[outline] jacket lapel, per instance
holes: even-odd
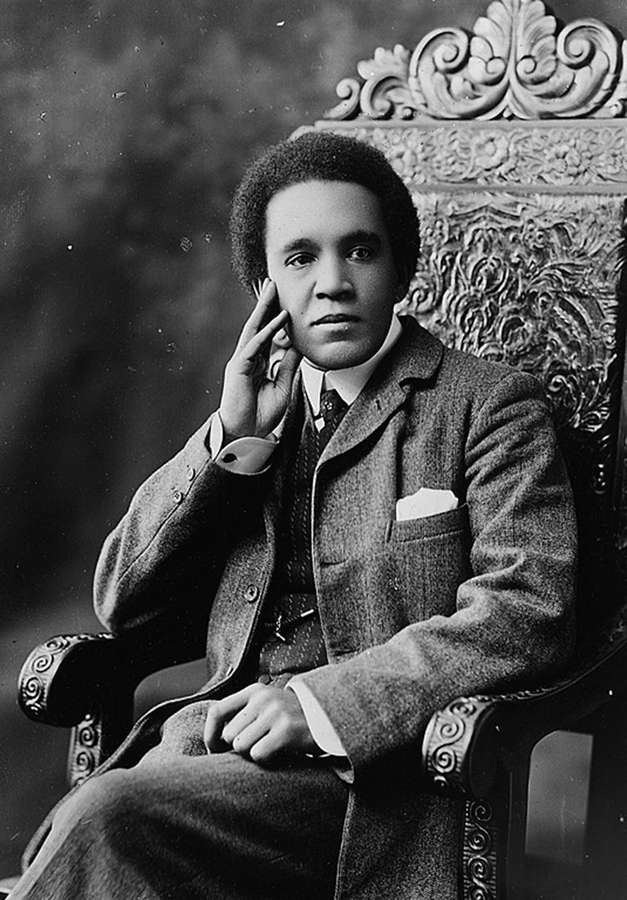
[[[413,381],[427,381],[432,379],[440,364],[444,346],[411,317],[401,317],[403,332],[396,345],[381,363],[357,398],[348,410],[337,430],[330,440],[320,457],[319,466],[349,451],[367,439],[384,424],[405,401],[408,384]]]

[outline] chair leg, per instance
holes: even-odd
[[[627,759],[627,718],[624,710],[613,705],[604,710],[602,727],[594,729],[584,857],[584,900],[614,900],[625,895],[627,883],[627,779],[625,775],[625,763]]]
[[[525,900],[525,838],[527,811],[528,761],[519,763],[512,770],[504,771],[498,781],[496,790],[489,800],[465,801],[462,847],[460,898],[464,900]]]
[[[132,697],[122,697],[113,709],[111,704],[96,703],[91,712],[87,713],[81,722],[72,729],[67,764],[67,777],[70,787],[83,781],[116,749],[130,729],[132,722],[133,706]]]
[[[102,751],[102,718],[100,710],[86,714],[79,724],[73,727],[71,732],[67,765],[67,780],[70,787],[83,781],[93,772],[104,758]]]
[[[497,896],[498,872],[497,868],[499,837],[499,829],[496,821],[494,807],[489,802],[482,800],[467,800],[465,804],[463,829],[462,848],[460,897],[464,900],[474,900],[477,896],[489,900],[496,900]]]

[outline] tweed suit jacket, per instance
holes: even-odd
[[[419,793],[420,738],[431,713],[457,695],[534,684],[563,666],[572,648],[576,532],[571,494],[540,385],[530,375],[448,349],[411,319],[403,319],[403,334],[349,410],[319,459],[313,482],[312,517],[313,572],[329,663],[302,676],[331,720],[347,752],[352,783],[337,880],[336,898],[455,898],[459,818],[456,801]],[[268,471],[257,476],[233,475],[214,463],[206,447],[206,423],[174,458],[154,474],[137,492],[126,515],[105,543],[96,572],[95,599],[98,616],[114,633],[140,629],[195,641],[205,640],[209,682],[194,698],[180,698],[148,713],[105,767],[131,764],[153,741],[164,718],[192,699],[223,695],[239,687],[238,674],[269,587],[277,552],[277,530],[285,463],[280,446]],[[395,502],[423,487],[454,491],[460,502],[456,510],[407,521],[395,521]],[[298,375],[284,429],[293,426]]]

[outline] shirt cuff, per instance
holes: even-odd
[[[224,429],[220,416],[217,411],[211,418],[209,434],[209,447],[212,459],[220,467],[236,474],[251,475],[261,474],[269,469],[270,459],[277,446],[276,438],[271,434],[267,439],[254,436],[247,436],[235,439],[224,446]]]
[[[320,704],[307,685],[303,682],[293,678],[288,682],[287,687],[294,691],[299,701],[313,739],[317,745],[323,752],[333,756],[346,757],[346,752],[336,731]]]

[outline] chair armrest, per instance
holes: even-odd
[[[53,725],[69,727],[80,722],[90,703],[106,684],[114,680],[123,681],[125,672],[118,642],[112,634],[91,634],[58,635],[33,649],[23,665],[18,680],[18,700],[23,711],[32,720]]]
[[[152,672],[196,658],[195,647],[186,652],[176,649],[164,640],[157,641],[144,634],[133,634],[117,636],[107,633],[87,634],[57,635],[34,649],[27,658],[21,670],[18,681],[18,697],[21,708],[30,719],[52,725],[69,727],[78,724],[96,700],[106,703],[107,697],[111,705],[131,703],[137,685]]]
[[[197,658],[201,653],[198,641],[176,641],[172,632],[156,637],[146,629],[124,635],[92,634],[58,635],[33,650],[25,662],[19,677],[18,692],[20,706],[28,717],[38,722],[72,728],[68,758],[67,777],[71,787],[81,782],[95,770],[123,741],[132,726],[135,688],[147,675],[161,669]]]
[[[605,704],[627,695],[627,640],[622,640],[610,649],[604,657],[571,673],[551,686],[511,693],[457,698],[432,716],[425,732],[422,748],[423,771],[427,780],[427,786],[438,791],[477,799],[488,796],[495,782],[499,769],[512,770],[524,756],[528,757],[537,742],[552,731],[571,728]]]

